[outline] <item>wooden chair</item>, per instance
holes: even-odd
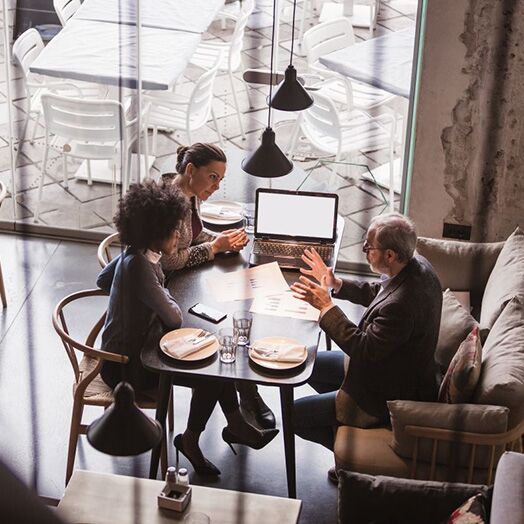
[[[1,262],[0,265],[0,297],[4,308],[7,307],[7,301],[5,289],[2,272],[1,266]],[[7,190],[5,185],[0,181],[0,207],[2,203],[7,193]]]
[[[85,406],[101,406],[105,409],[113,403],[113,396],[111,388],[102,380],[99,373],[104,361],[116,362],[124,364],[129,360],[127,356],[97,349],[95,345],[97,337],[104,323],[106,314],[104,313],[89,333],[84,344],[78,341],[70,335],[64,312],[66,306],[89,297],[106,296],[104,291],[97,289],[95,290],[84,290],[70,294],[59,302],[54,311],[52,317],[54,329],[60,337],[73,368],[75,379],[73,387],[73,404],[68,449],[66,473],[66,485],[72,475],[79,435],[86,434],[88,426],[82,423],[82,417]],[[136,393],[136,404],[143,409],[156,409],[156,392]],[[162,475],[164,476],[167,469],[167,447],[165,439],[162,448],[161,460]],[[78,359],[77,351],[82,354],[81,360]]]
[[[119,234],[118,233],[114,233],[107,236],[99,245],[97,252],[97,257],[100,264],[102,268],[105,268],[113,258],[113,255],[111,251],[111,247],[115,244],[121,246]],[[168,412],[168,423],[169,431],[172,432],[174,428],[174,412],[173,399],[172,394],[169,401]]]
[[[98,261],[101,267],[105,268],[113,258],[111,251],[111,246],[114,244],[120,244],[120,239],[118,233],[113,233],[108,236],[100,243],[98,247],[97,254]]]

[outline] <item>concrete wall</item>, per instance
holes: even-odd
[[[472,240],[494,241],[507,237],[517,224],[524,225],[524,0],[428,0],[425,38],[414,154],[414,163],[409,214],[416,221],[420,235],[442,237],[443,221],[472,225]]]

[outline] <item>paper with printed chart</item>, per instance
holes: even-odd
[[[256,298],[253,302],[249,312],[284,317],[289,317],[304,320],[317,321],[319,318],[320,311],[304,301],[294,298],[291,291],[289,290],[283,293]]]
[[[239,300],[243,300],[281,293],[290,289],[277,262],[273,262],[246,269],[240,270],[228,273],[213,272],[207,279],[207,283],[213,294],[216,301],[221,302],[225,302]]]

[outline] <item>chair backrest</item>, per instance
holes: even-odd
[[[216,76],[221,60],[221,56],[219,56],[213,67],[203,74],[197,81],[190,97],[187,112],[188,128],[197,128],[202,126],[207,122],[211,108],[213,97],[213,89]]]
[[[0,181],[0,207],[7,193],[7,189],[4,183]]]
[[[13,45],[12,52],[16,61],[21,68],[25,79],[29,73],[29,68],[33,62],[40,54],[44,47],[43,41],[38,31],[34,28],[30,28],[19,36]]]
[[[46,132],[73,140],[100,143],[123,141],[125,136],[125,113],[122,105],[119,101],[105,100],[87,100],[79,98],[66,97],[50,94],[43,94],[41,99],[46,127]]]
[[[72,303],[90,297],[103,296],[107,296],[107,293],[99,289],[93,289],[91,290],[85,290],[73,293],[61,300],[55,308],[52,318],[53,326],[55,330],[60,337],[73,368],[76,382],[83,381],[90,382],[99,371],[101,365],[101,361],[106,360],[116,362],[125,363],[129,360],[127,356],[108,352],[95,348],[94,345],[98,335],[105,322],[105,312],[88,334],[85,343],[80,342],[74,339],[70,334],[65,315],[65,308]],[[76,352],[79,351],[85,355],[100,360],[99,364],[85,377],[81,375],[79,363]]]
[[[240,14],[235,24],[235,27],[230,41],[229,56],[229,62],[230,68],[235,69],[241,64],[241,53],[243,46],[245,29],[249,18],[253,11],[255,6],[255,0],[245,0],[242,5]]]
[[[302,113],[302,128],[308,139],[314,144],[320,144],[323,138],[328,137],[334,139],[340,140],[340,122],[338,113],[335,105],[332,100],[318,93],[313,94],[314,104]]]
[[[312,66],[318,61],[319,57],[349,46],[353,45],[355,42],[354,32],[350,21],[346,18],[339,18],[327,22],[321,23],[313,27],[304,33],[303,38],[303,47],[305,52],[308,65]]]
[[[99,245],[97,252],[97,257],[100,264],[102,268],[106,267],[113,258],[111,251],[112,244],[120,243],[120,238],[118,233],[113,233],[106,237]]]
[[[80,0],[53,0],[53,5],[62,26],[65,26],[68,21],[75,13],[81,5]]]

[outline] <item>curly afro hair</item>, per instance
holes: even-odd
[[[120,199],[114,221],[122,242],[127,245],[140,249],[146,249],[156,242],[168,238],[177,227],[190,208],[188,199],[172,184],[158,183],[147,178],[142,184],[132,184],[124,197]]]

